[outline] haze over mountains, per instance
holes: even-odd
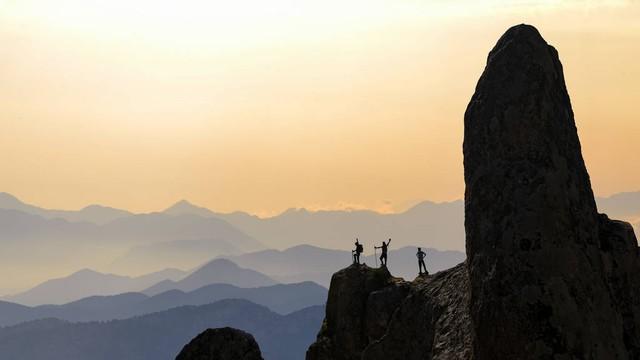
[[[87,269],[81,270],[66,277],[48,280],[24,292],[13,295],[5,296],[3,300],[30,306],[49,304],[63,304],[91,296],[102,296],[133,292],[139,292],[151,296],[170,290],[191,291],[210,284],[227,284],[245,288],[275,285],[278,282],[254,270],[242,268],[227,259],[215,259],[191,271],[184,271],[176,269],[167,269],[138,277],[130,277],[111,274],[105,274]]]
[[[168,269],[138,277],[130,277],[111,274],[105,274],[87,269],[83,269],[66,277],[48,280],[22,293],[7,296],[3,299],[29,306],[48,304],[63,304],[89,296],[112,295],[136,291],[141,291],[162,281],[178,280],[185,276],[186,272],[176,269]]]
[[[130,292],[138,292],[151,296],[172,290],[188,292],[210,284],[229,284],[244,288],[269,286],[279,283],[299,283],[309,281],[328,287],[334,269],[346,266],[352,262],[351,251],[325,249],[307,245],[301,245],[281,251],[277,250],[267,250],[214,259],[190,271],[168,269],[139,277],[130,277],[107,274],[85,269],[62,278],[49,280],[21,293],[2,298],[7,301],[32,306],[48,304],[63,304],[94,295],[113,295]],[[388,267],[397,276],[412,280],[417,274],[415,252],[416,247],[406,247],[395,250],[391,244]],[[464,253],[456,251],[441,251],[425,248],[427,255],[427,268],[432,273],[452,267],[464,260]],[[377,259],[373,255],[362,256],[361,261],[371,265],[376,263]],[[374,244],[366,244],[368,248]]]
[[[210,284],[227,284],[239,286],[247,288],[275,285],[277,282],[265,275],[253,270],[242,268],[230,261],[225,259],[217,259],[208,263],[194,271],[179,281],[165,280],[150,287],[142,292],[148,295],[155,295],[170,290],[191,291]]]
[[[456,250],[464,250],[464,221],[462,200],[446,203],[423,202],[402,213],[394,214],[382,214],[370,211],[309,211],[302,209],[292,209],[271,218],[261,218],[241,212],[222,214],[181,201],[160,213],[135,214],[122,210],[98,206],[90,206],[78,211],[50,210],[23,203],[9,194],[0,193],[0,240],[3,244],[3,251],[0,256],[4,269],[13,275],[0,281],[0,288],[24,288],[54,277],[63,277],[80,269],[89,268],[104,272],[132,275],[148,274],[165,268],[193,268],[217,256],[229,258],[268,248],[284,249],[302,244],[308,244],[323,248],[350,249],[356,236],[367,245],[365,251],[370,251],[372,245],[389,237],[393,238],[393,250],[406,246]],[[638,228],[640,224],[640,192],[630,192],[597,199],[601,211],[632,222]],[[289,274],[279,268],[264,273],[279,281],[299,281],[312,279],[324,284],[329,267],[304,269],[298,268],[299,273]]]
[[[186,214],[177,216],[160,213],[136,214],[118,218],[103,224],[92,223],[87,221],[75,222],[55,217],[61,214],[67,216],[67,212],[34,209],[30,206],[4,201],[3,205],[17,207],[21,209],[0,209],[0,241],[3,245],[3,250],[0,254],[3,270],[13,275],[0,280],[0,288],[22,288],[51,278],[60,277],[84,268],[96,269],[121,274],[140,275],[175,266],[163,263],[163,258],[152,264],[134,264],[129,267],[120,266],[114,271],[112,264],[114,260],[128,253],[133,248],[145,245],[170,243],[176,241],[195,241],[206,244],[206,255],[208,260],[217,255],[231,254],[264,249],[264,245],[242,232],[223,220]],[[202,263],[198,257],[189,267],[193,267]],[[203,251],[202,247],[194,250]],[[3,199],[9,198],[4,194]]]
[[[427,246],[445,250],[464,250],[463,213],[462,202],[436,203],[425,201],[404,212],[396,214],[383,214],[367,210],[331,211],[311,211],[304,209],[290,209],[277,216],[263,219],[240,212],[225,214],[210,212],[208,216],[222,218],[251,236],[257,236],[273,248],[285,248],[304,243],[322,247],[339,249],[352,246],[353,240],[357,237],[363,240],[380,242],[389,237],[395,238],[397,246],[409,246],[421,241]],[[190,207],[183,204],[180,208],[182,214],[205,214],[200,207]],[[345,241],[350,242],[346,246]]]
[[[58,218],[73,222],[88,222],[98,224],[105,224],[116,219],[133,215],[134,214],[128,211],[99,205],[90,205],[79,210],[64,210],[46,209],[24,203],[12,195],[5,192],[0,192],[0,208],[5,209],[18,210],[29,214],[42,216],[43,218],[50,219]]]
[[[332,273],[337,269],[342,268],[351,263],[351,250],[337,250],[325,249],[307,245],[300,245],[284,250],[267,250],[226,257],[240,266],[251,268],[266,274],[275,279],[284,283],[306,281],[313,281],[328,288]],[[397,276],[407,279],[412,279],[417,275],[416,246],[410,246],[394,249],[395,245],[392,241],[389,251],[389,259],[388,268]],[[463,261],[465,257],[463,252],[455,251],[443,251],[427,248],[422,248],[427,254],[426,262],[428,271],[432,273],[450,268]],[[375,265],[378,258],[372,254],[367,256],[361,256],[361,261],[370,265]],[[372,246],[381,244],[365,243],[365,253],[373,253]]]

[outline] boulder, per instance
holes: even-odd
[[[263,360],[259,347],[252,335],[243,331],[227,327],[223,328],[209,329],[200,334],[188,343],[182,350],[176,358],[176,360]]]

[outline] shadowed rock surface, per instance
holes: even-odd
[[[208,329],[189,342],[182,350],[175,360],[263,360],[259,347],[252,335],[243,331],[227,327],[215,329]]]
[[[373,269],[363,265],[353,265],[334,274],[331,282],[325,320],[316,341],[307,352],[307,360],[394,359],[398,358],[413,359],[461,359],[469,356],[471,347],[470,329],[466,295],[467,283],[466,268],[461,264],[454,268],[429,276],[422,276],[411,282],[392,277],[386,268]]]
[[[338,272],[333,275],[326,307],[326,316],[316,343],[310,347],[307,353],[307,359],[333,359],[338,360],[359,359],[361,353],[369,342],[369,338],[374,336],[384,328],[393,311],[408,290],[407,284],[400,279],[393,278],[386,268],[373,269],[365,265],[354,264],[349,267]],[[373,318],[366,317],[368,313],[372,313],[375,307],[377,317]],[[376,296],[381,290],[385,296]]]
[[[384,269],[376,270],[361,266],[352,266],[335,274],[332,279],[324,323],[316,341],[307,352],[307,360],[460,359],[640,359],[640,266],[637,240],[630,225],[598,213],[582,154],[561,64],[555,49],[547,44],[533,26],[519,25],[508,30],[489,54],[487,64],[465,114],[464,158],[465,178],[465,220],[467,261],[452,269],[408,282],[394,278]]]
[[[468,266],[471,287],[470,310],[476,338],[474,348],[477,359],[503,359],[582,358],[613,359],[637,358],[640,338],[636,330],[638,313],[638,259],[637,242],[630,225],[598,215],[589,177],[584,162],[561,64],[556,50],[547,44],[534,27],[521,24],[508,30],[489,54],[488,62],[465,114],[464,161],[466,190],[465,202]]]
[[[468,282],[466,269],[463,263],[452,269],[438,273],[432,276],[422,276],[413,281],[410,293],[394,311],[385,333],[376,341],[372,341],[364,350],[361,358],[374,360],[397,359],[411,360],[434,359],[467,359],[471,357],[471,332],[468,308]]]

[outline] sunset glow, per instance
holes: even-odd
[[[640,179],[638,163],[640,127],[637,108],[640,91],[640,10],[639,2],[593,2],[525,1],[520,2],[362,1],[276,1],[27,0],[0,0],[0,155],[3,166],[0,189],[45,207],[73,209],[96,203],[139,211],[159,210],[182,198],[221,211],[241,210],[269,216],[294,206],[313,209],[364,208],[387,212],[401,211],[421,200],[445,201],[462,198],[462,117],[489,50],[508,26],[524,22],[536,25],[546,39],[557,48],[563,62],[587,165],[597,194],[637,190]]]

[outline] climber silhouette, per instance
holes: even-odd
[[[427,275],[429,274],[426,268],[426,266],[424,260],[426,254],[419,246],[417,254],[416,255],[418,259],[419,267],[419,275],[421,275],[423,274],[422,270],[424,267],[424,274]]]
[[[360,255],[363,251],[363,245],[359,243],[359,241],[360,240],[356,239],[355,246],[355,250],[352,250],[353,262],[356,264],[360,264]]]
[[[383,240],[382,246],[378,247],[376,247],[374,246],[375,249],[382,249],[382,252],[380,257],[381,265],[382,266],[386,266],[387,264],[387,255],[388,247],[391,241],[391,239],[390,238],[386,244]]]

